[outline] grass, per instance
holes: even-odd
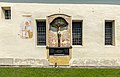
[[[120,69],[118,68],[0,68],[0,77],[120,77]]]

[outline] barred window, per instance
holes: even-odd
[[[11,19],[11,8],[9,7],[2,7],[3,12],[4,14],[4,18],[7,19]]]
[[[46,45],[46,21],[44,20],[40,20],[42,21],[37,21],[37,45]]]
[[[72,24],[72,44],[75,45],[82,45],[82,22],[80,21],[73,21]]]
[[[5,10],[5,19],[11,19],[11,10]]]
[[[113,22],[105,22],[105,45],[113,45]]]

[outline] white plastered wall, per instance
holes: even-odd
[[[12,19],[10,20],[5,20],[2,16],[2,10],[0,9],[1,12],[0,17],[0,57],[3,58],[18,58],[25,59],[29,58],[36,59],[47,59],[47,55],[46,46],[37,46],[36,41],[37,34],[36,31],[36,19],[46,19],[46,16],[53,15],[51,14],[56,14],[60,13],[70,15],[72,18],[72,20],[82,20],[83,22],[83,46],[72,46],[72,58],[70,62],[71,67],[72,66],[77,65],[81,66],[83,65],[87,65],[85,61],[84,63],[84,60],[82,65],[79,61],[82,59],[89,59],[90,61],[93,59],[94,59],[99,62],[101,61],[99,60],[109,59],[117,60],[119,66],[120,50],[120,6],[118,5],[112,5],[92,4],[51,4],[31,3],[0,3],[1,8],[2,7],[6,6],[10,6],[12,11]],[[32,15],[32,19],[33,33],[33,38],[31,39],[22,39],[18,36],[20,28],[20,24],[22,20],[22,15],[25,15],[23,14],[28,14]],[[105,20],[115,20],[115,46],[105,46],[104,43],[104,35]],[[73,62],[76,61],[76,63]],[[94,61],[93,64],[94,66]]]

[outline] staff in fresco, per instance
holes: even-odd
[[[25,20],[23,24],[22,26],[21,24],[21,35],[20,33],[21,38],[25,39],[32,38],[33,34],[31,23],[31,21],[29,20]]]

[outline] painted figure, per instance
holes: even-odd
[[[27,39],[32,38],[33,34],[33,32],[31,24],[31,20],[27,20],[27,18],[20,27],[20,37],[23,39]]]

